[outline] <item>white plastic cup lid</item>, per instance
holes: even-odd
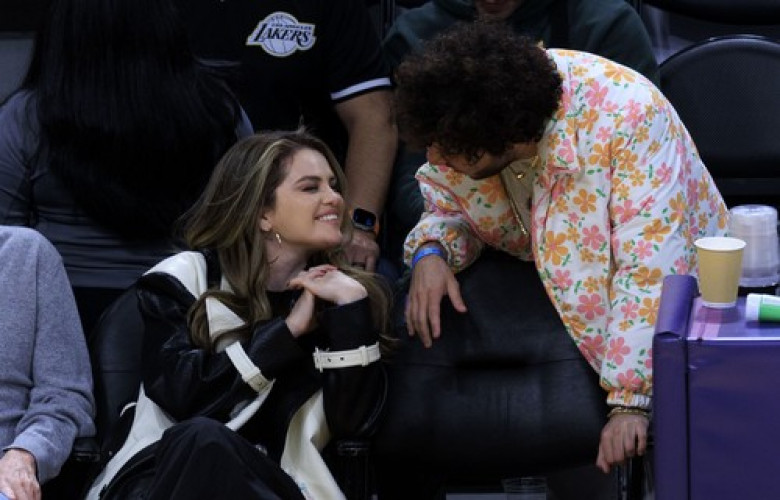
[[[750,293],[746,296],[745,311],[745,317],[747,321],[758,321],[759,317],[759,307],[761,302],[761,298],[760,294]]]
[[[742,205],[736,206],[730,209],[730,232],[737,236],[744,236],[758,234],[777,234],[778,213],[774,207],[766,205],[755,205]]]

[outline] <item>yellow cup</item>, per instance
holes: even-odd
[[[697,250],[698,264],[698,281],[703,304],[708,307],[722,309],[736,306],[742,263],[743,253],[746,243],[741,239],[730,237],[706,237],[694,241]]]

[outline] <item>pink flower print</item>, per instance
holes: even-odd
[[[617,379],[619,385],[623,388],[631,391],[635,391],[641,388],[642,382],[642,378],[638,376],[637,372],[633,369],[628,369],[626,372],[618,374]]]
[[[635,319],[638,315],[639,305],[633,302],[628,302],[623,305],[620,308],[621,313],[623,314],[625,318],[630,319]]]
[[[631,351],[630,347],[625,343],[625,339],[622,337],[617,337],[610,340],[606,356],[608,360],[614,361],[616,365],[621,365],[624,360],[624,356],[627,356]]]
[[[599,127],[599,129],[596,135],[597,140],[603,142],[608,142],[611,136],[612,130],[608,127]]]
[[[639,210],[639,208],[633,206],[633,200],[626,200],[621,204],[617,205],[613,208],[616,217],[621,224],[626,222],[632,218]]]
[[[592,320],[604,314],[606,310],[601,304],[601,297],[596,293],[588,295],[582,295],[578,298],[580,303],[577,307],[577,312],[584,315],[587,320]]]
[[[679,256],[675,261],[673,266],[676,274],[688,274],[689,270],[690,270],[689,265],[687,259],[683,256]]]
[[[573,285],[573,281],[570,276],[571,275],[570,271],[565,271],[560,269],[555,271],[553,281],[558,288],[562,290],[565,290],[569,288]]]
[[[698,190],[699,186],[698,182],[694,179],[689,179],[687,183],[687,199],[692,200],[698,199]]]
[[[656,171],[656,176],[665,184],[670,181],[672,172],[672,168],[668,164],[664,162]]]
[[[594,250],[598,250],[606,241],[606,237],[600,232],[600,228],[596,225],[593,225],[590,229],[586,228],[583,229],[584,238],[583,239],[583,244],[590,247]]]
[[[653,254],[653,244],[648,241],[639,240],[636,244],[634,248],[634,253],[638,260],[641,261],[645,260]]]
[[[607,94],[607,90],[608,90],[606,86],[600,86],[599,81],[593,80],[588,91],[586,92],[585,96],[588,101],[588,105],[593,108],[601,106],[605,99]]]
[[[647,356],[644,361],[644,366],[647,370],[652,369],[652,348],[648,350]]]
[[[580,345],[580,349],[592,353],[597,360],[603,358],[606,347],[603,336],[601,335],[597,335],[594,337],[585,337]]]
[[[566,139],[561,146],[558,153],[562,161],[567,164],[571,164],[575,159],[575,155],[571,141],[568,139]]]
[[[573,225],[577,224],[580,218],[578,213],[576,212],[570,212],[568,216],[569,220]]]
[[[638,125],[643,120],[641,107],[639,103],[632,99],[627,104],[627,113],[626,120],[632,128],[636,128]]]

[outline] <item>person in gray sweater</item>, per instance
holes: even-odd
[[[17,500],[40,499],[40,485],[57,475],[70,452],[76,437],[94,435],[94,404],[89,357],[74,299],[61,258],[50,242],[36,231],[21,227],[0,226],[0,347],[0,476],[0,493]]]

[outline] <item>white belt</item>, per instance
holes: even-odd
[[[381,358],[379,343],[368,346],[362,346],[356,349],[341,351],[322,351],[316,348],[313,356],[315,368],[321,372],[325,369],[329,369],[356,366],[365,366],[378,360]]]
[[[243,380],[257,392],[261,392],[270,381],[264,377],[258,367],[252,361],[246,353],[242,346],[239,342],[235,342],[225,349],[232,362],[241,375]]]

